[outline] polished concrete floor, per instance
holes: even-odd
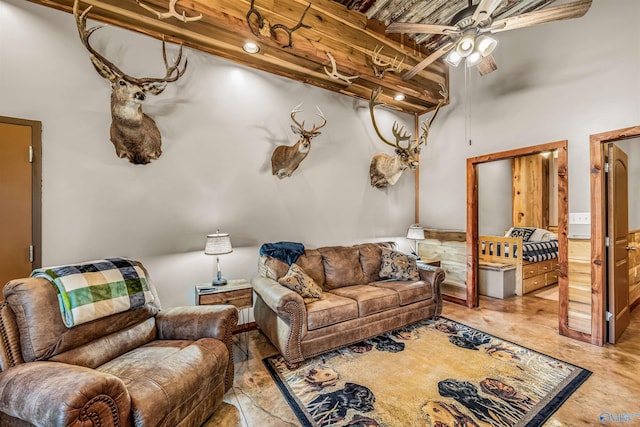
[[[482,297],[479,308],[471,309],[445,302],[443,316],[463,323],[590,370],[594,373],[547,421],[546,426],[587,426],[604,425],[599,418],[610,416],[608,426],[640,426],[640,310],[632,311],[632,323],[615,346],[600,347],[580,342],[558,335],[557,302],[541,298],[527,296],[511,298],[505,301]],[[263,364],[262,359],[275,353],[275,349],[260,332],[256,330],[249,332],[249,357],[245,360],[243,355],[235,354],[236,370],[234,388],[227,393],[223,405],[209,421],[206,427],[219,426],[298,426],[299,422],[285,401]]]

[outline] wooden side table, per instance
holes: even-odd
[[[210,305],[229,304],[233,305],[238,309],[240,322],[235,332],[239,335],[237,345],[241,352],[248,358],[248,334],[244,333],[246,329],[240,326],[245,324],[248,319],[245,318],[246,309],[253,308],[253,290],[251,284],[247,281],[243,279],[237,279],[235,280],[229,280],[226,285],[216,286],[209,284],[198,284],[195,288],[197,305]],[[241,342],[244,341],[244,349]]]

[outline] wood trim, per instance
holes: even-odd
[[[105,22],[159,39],[165,37],[168,42],[177,43],[251,67],[368,101],[372,90],[381,85],[385,89],[380,98],[388,107],[409,113],[423,114],[434,109],[440,100],[440,83],[448,84],[449,68],[439,59],[407,82],[401,79],[402,73],[388,73],[381,79],[376,77],[370,64],[372,51],[378,46],[383,48],[381,55],[387,58],[404,58],[403,71],[410,69],[430,53],[425,47],[400,34],[385,34],[385,25],[331,0],[314,0],[302,22],[311,28],[300,28],[293,33],[293,47],[284,47],[287,42],[280,32],[255,37],[247,22],[247,14],[250,9],[251,0],[194,0],[179,5],[180,10],[185,9],[190,16],[202,14],[202,20],[184,23],[176,19],[160,20],[131,0],[82,0],[80,6],[83,11],[90,5],[94,6],[89,15],[90,19]],[[289,27],[295,26],[309,4],[308,0],[256,0],[253,7],[271,24],[283,24]],[[326,52],[330,52],[337,62],[340,74],[360,76],[350,84],[332,79],[322,69],[330,64]],[[73,0],[29,0],[35,3],[68,12],[72,10]],[[251,56],[241,49],[245,41],[255,41],[260,47],[260,53]],[[146,4],[158,10],[167,10],[169,0],[144,0]],[[404,101],[395,101],[392,96],[400,90],[407,96]],[[79,40],[76,49],[83,49]],[[69,26],[75,25],[70,16]]]
[[[468,307],[476,307],[478,302],[477,292],[478,262],[478,200],[477,165],[495,160],[510,159],[516,157],[537,154],[545,151],[558,150],[558,229],[559,251],[558,266],[559,298],[564,298],[564,308],[560,301],[559,315],[560,333],[564,335],[571,332],[565,327],[568,323],[568,235],[567,231],[568,207],[568,181],[567,140],[504,151],[467,159],[467,229],[466,234],[467,256],[467,299],[466,303]]]
[[[38,268],[42,266],[42,125],[40,121],[30,120],[0,116],[0,122],[3,123],[19,125],[31,127],[31,143],[33,150],[32,177],[32,243],[34,247],[34,258],[32,264],[34,268]]]
[[[478,193],[477,170],[477,163],[472,159],[467,159],[467,222],[466,241],[467,263],[467,281],[466,285],[467,296],[466,305],[471,308],[478,305],[478,288],[477,284],[478,272],[478,267],[477,263],[478,257]]]
[[[591,327],[592,331],[591,338],[591,343],[604,346],[606,337],[605,331],[606,325],[605,317],[606,307],[606,264],[605,249],[606,218],[605,211],[606,207],[605,192],[605,177],[602,172],[604,160],[603,152],[604,144],[616,141],[633,138],[640,136],[640,126],[635,126],[597,134],[590,135],[590,191],[591,213],[591,274],[592,292]]]
[[[414,204],[415,202],[414,219],[414,223],[419,224],[420,222],[419,190],[420,188],[420,165],[414,172],[415,190],[415,197]],[[418,114],[414,114],[414,134],[417,139],[420,131],[420,123]],[[417,156],[418,166],[420,159],[419,152]]]

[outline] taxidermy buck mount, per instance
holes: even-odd
[[[110,130],[110,137],[119,158],[127,158],[132,164],[145,164],[160,157],[161,153],[161,136],[154,120],[142,112],[142,105],[148,92],[157,96],[165,89],[167,84],[176,81],[185,73],[187,66],[187,60],[185,59],[183,69],[179,68],[182,58],[182,45],[175,62],[170,66],[167,60],[166,47],[163,39],[162,50],[166,73],[163,78],[137,78],[127,75],[93,48],[90,44],[89,38],[98,29],[103,26],[94,26],[87,30],[86,25],[87,15],[93,6],[88,7],[85,11],[79,14],[78,0],[75,0],[73,10],[80,38],[83,44],[91,55],[90,60],[99,74],[111,82],[111,110],[112,120]]]
[[[395,142],[391,142],[383,136],[378,127],[375,119],[374,108],[382,103],[375,101],[382,91],[381,86],[372,92],[369,104],[370,113],[374,128],[378,136],[382,142],[395,148],[395,156],[391,156],[384,153],[378,153],[373,156],[370,165],[370,182],[372,187],[379,188],[385,188],[389,185],[393,185],[398,181],[405,169],[409,168],[415,170],[419,165],[419,161],[418,156],[422,146],[426,145],[427,140],[430,127],[438,112],[442,105],[447,102],[448,94],[446,87],[440,83],[442,97],[429,121],[422,123],[422,133],[416,140],[412,141],[411,136],[406,133],[405,129],[396,122],[393,123],[392,132],[395,138]]]
[[[295,118],[295,115],[303,110],[299,110],[301,104],[295,107],[291,113],[291,118],[296,126],[291,126],[292,131],[300,136],[299,140],[292,146],[288,146],[280,145],[276,147],[271,157],[272,169],[272,173],[281,179],[290,176],[294,172],[309,153],[311,146],[311,140],[320,134],[319,129],[326,125],[327,121],[321,110],[317,107],[319,113],[318,115],[324,122],[318,126],[314,124],[311,130],[305,130],[304,125],[304,120],[301,125]]]

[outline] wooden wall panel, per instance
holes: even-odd
[[[417,254],[425,261],[440,261],[441,266],[445,271],[446,276],[442,287],[443,293],[457,298],[466,299],[466,280],[467,272],[466,233],[461,231],[425,230],[425,240],[418,242]]]
[[[591,255],[591,247],[590,240],[584,239],[569,239],[568,244],[568,265],[569,279],[568,302],[568,324],[571,329],[590,334],[591,332],[591,267],[590,263]]]
[[[513,227],[530,227],[547,228],[549,223],[549,159],[537,154],[523,157],[514,158],[512,165],[513,189],[512,193],[513,201]]]

